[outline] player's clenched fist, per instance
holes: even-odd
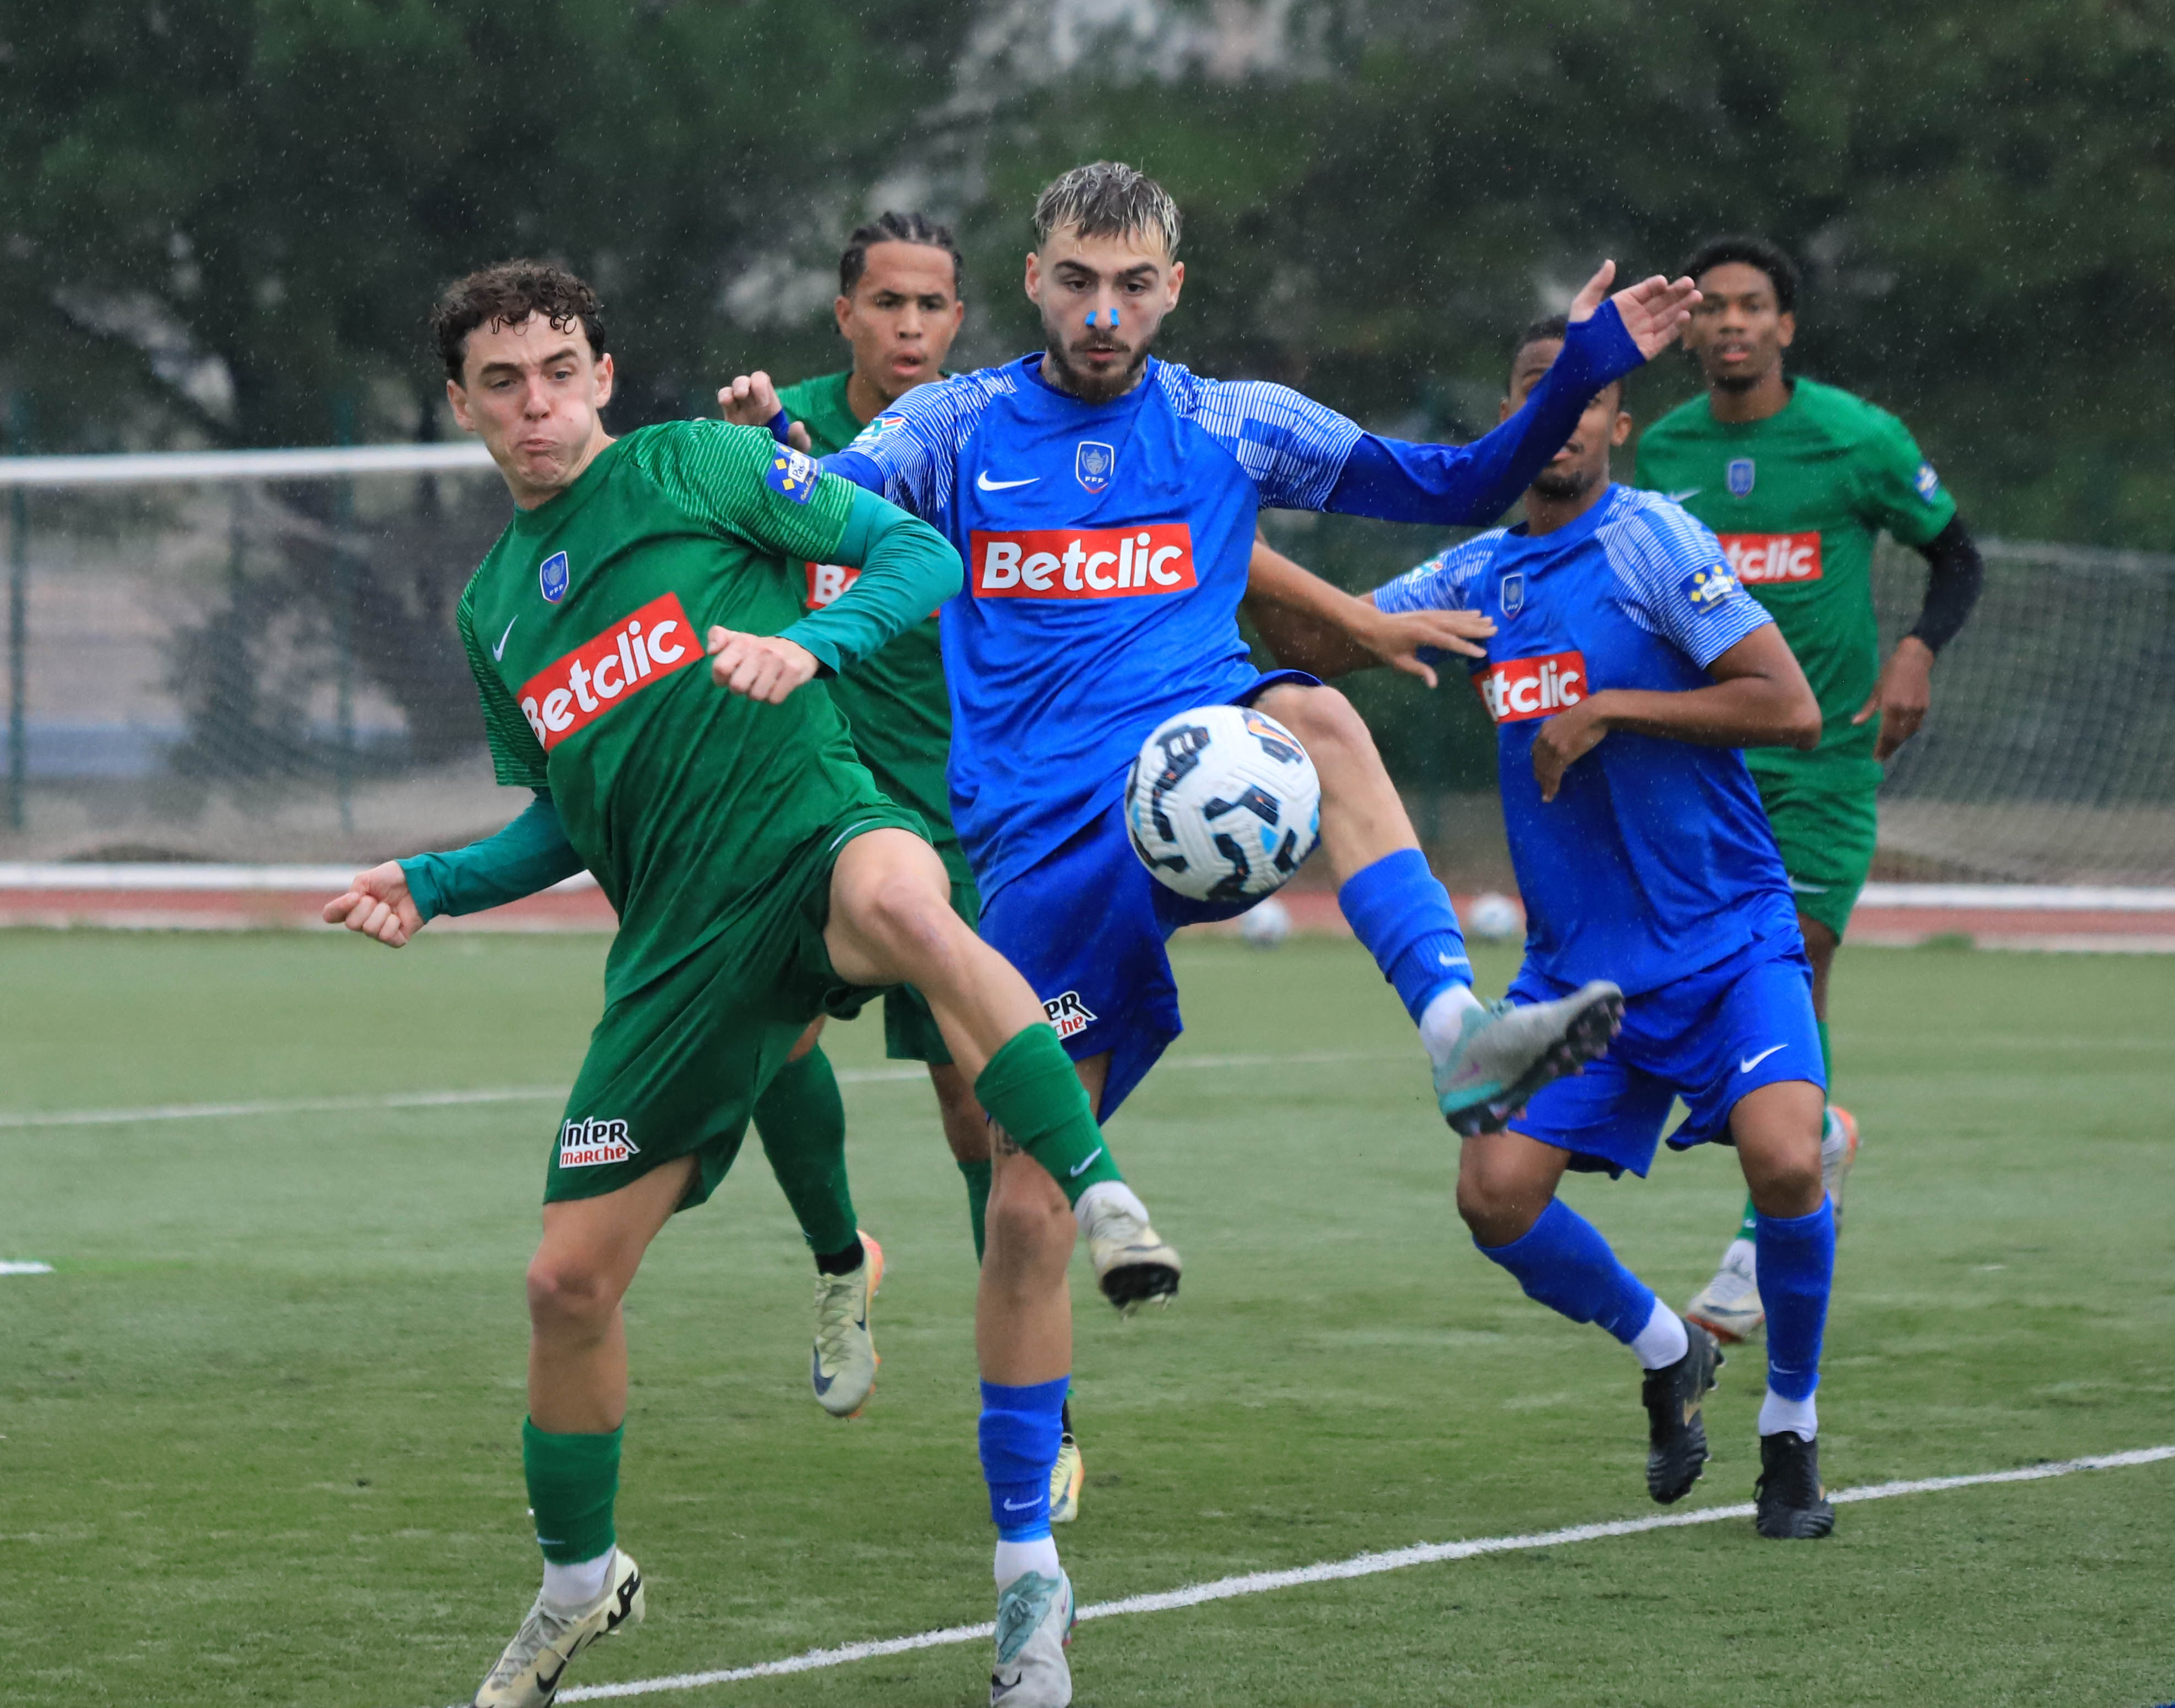
[[[815,676],[818,664],[814,656],[800,646],[780,637],[756,636],[714,626],[708,631],[707,650],[711,658],[713,680],[729,691],[765,703],[778,704]]]
[[[717,393],[717,400],[722,415],[727,421],[743,426],[767,426],[783,408],[771,377],[761,370],[737,377]],[[812,442],[805,425],[795,420],[788,430],[788,442],[805,453],[812,452]]]
[[[403,946],[425,923],[410,895],[404,873],[398,862],[388,862],[355,876],[349,890],[326,905],[322,914],[327,924],[340,924],[393,947]]]

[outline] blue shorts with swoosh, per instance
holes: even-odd
[[[1511,1124],[1512,1130],[1571,1152],[1574,1170],[1647,1174],[1675,1098],[1683,1097],[1690,1114],[1668,1141],[1677,1150],[1710,1141],[1728,1142],[1728,1118],[1738,1098],[1768,1083],[1801,1079],[1825,1088],[1825,1074],[1811,996],[1811,971],[1794,924],[1678,982],[1628,999],[1622,1030],[1603,1057],[1578,1074],[1545,1086]],[[1553,1000],[1574,988],[1527,970],[1511,985],[1510,998],[1524,1002]]]

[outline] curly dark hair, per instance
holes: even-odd
[[[953,263],[955,295],[963,295],[963,259],[950,228],[918,211],[908,212],[885,211],[874,220],[853,230],[839,260],[840,293],[850,297],[865,270],[867,251],[872,245],[887,241],[898,241],[934,247],[948,253]]]
[[[1698,247],[1686,261],[1682,272],[1695,281],[1715,267],[1729,263],[1749,264],[1766,274],[1775,292],[1779,311],[1793,313],[1799,282],[1799,271],[1787,252],[1770,239],[1751,234],[1712,237]]]
[[[600,300],[589,284],[564,268],[540,261],[515,258],[469,274],[447,287],[431,312],[431,325],[449,379],[461,382],[468,336],[480,327],[515,326],[532,315],[541,316],[555,331],[567,332],[578,321],[594,357],[601,359],[608,349]]]

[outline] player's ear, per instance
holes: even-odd
[[[834,318],[840,335],[850,338],[848,323],[852,312],[852,298],[845,294],[839,294],[834,300]]]
[[[1793,343],[1796,328],[1794,312],[1791,311],[1783,311],[1778,316],[1778,346],[1787,349]]]
[[[469,409],[466,390],[458,381],[448,378],[446,383],[447,397],[458,424],[464,432],[474,433],[478,431]]]
[[[1023,289],[1028,300],[1040,307],[1041,271],[1039,253],[1031,249],[1025,257]]]
[[[1616,414],[1610,436],[1610,445],[1619,447],[1626,443],[1630,435],[1634,423],[1630,411],[1619,409]]]
[[[1165,311],[1177,306],[1185,275],[1185,263],[1179,261],[1172,263],[1168,278]]]
[[[1499,403],[1498,424],[1506,421],[1516,413],[1516,406],[1512,399],[1507,393]]]
[[[608,353],[597,359],[594,371],[593,403],[599,411],[610,402],[614,390],[616,371],[612,356]]]

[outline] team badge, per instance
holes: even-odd
[[[564,550],[551,555],[542,562],[539,570],[540,588],[543,597],[548,602],[556,604],[563,599],[570,585],[570,571],[568,556]]]
[[[1914,479],[1914,487],[1921,499],[1929,503],[1933,502],[1939,489],[1939,479],[1935,470],[1929,462],[1922,461]]]
[[[1076,450],[1076,477],[1082,486],[1091,494],[1099,494],[1109,485],[1115,461],[1115,449],[1110,445],[1097,442],[1081,442]]]
[[[786,446],[778,446],[773,454],[765,482],[773,491],[803,506],[809,501],[821,473],[813,459],[800,451]]]
[[[1754,459],[1749,458],[1731,459],[1726,467],[1726,487],[1730,494],[1739,498],[1749,496],[1755,488],[1755,469]]]
[[[1717,565],[1695,571],[1679,583],[1680,589],[1695,610],[1704,613],[1717,609],[1740,588],[1738,579],[1727,567]]]
[[[1525,589],[1525,574],[1521,571],[1503,576],[1500,590],[1500,599],[1502,610],[1508,615],[1516,615],[1522,610]]]

